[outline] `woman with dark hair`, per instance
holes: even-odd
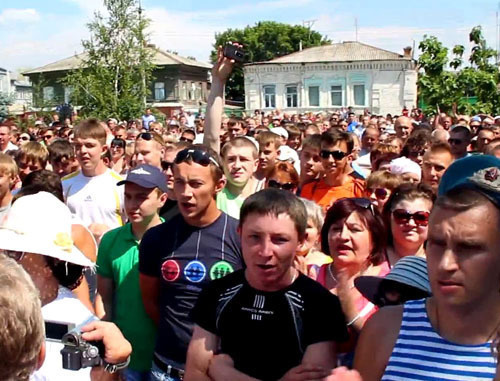
[[[358,198],[345,198],[336,201],[328,211],[321,232],[321,242],[322,252],[333,257],[333,262],[320,267],[316,280],[333,293],[339,297],[349,330],[350,336],[349,342],[341,348],[341,352],[349,352],[344,358],[343,364],[349,364],[355,345],[358,333],[362,328],[365,322],[375,311],[376,307],[360,294],[354,286],[354,280],[361,275],[382,276],[386,275],[389,271],[385,253],[387,232],[381,216],[368,199]]]
[[[404,183],[395,189],[384,207],[383,214],[386,225],[388,228],[388,242],[387,257],[391,267],[401,258],[410,255],[414,255],[425,257],[425,249],[424,244],[427,239],[429,215],[432,209],[435,198],[434,194],[429,186],[425,184],[418,184]]]
[[[126,167],[127,162],[125,158],[126,148],[126,141],[120,138],[116,138],[111,141],[110,148],[111,159],[110,166],[111,169],[118,173],[122,173]]]

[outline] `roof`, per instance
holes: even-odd
[[[158,66],[179,65],[193,66],[208,69],[213,67],[207,63],[180,56],[175,54],[163,51],[157,48],[150,47],[150,49],[154,49],[153,64]],[[23,73],[23,75],[37,74],[40,73],[60,71],[65,71],[79,68],[83,60],[87,57],[87,53],[81,53],[46,65]]]
[[[301,51],[296,52],[264,62],[259,62],[255,64],[303,63],[332,62],[344,62],[363,61],[386,60],[411,60],[411,57],[406,57],[400,54],[392,52],[359,42],[349,41],[337,43],[308,48]]]

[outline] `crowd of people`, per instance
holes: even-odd
[[[61,122],[57,114],[50,120],[39,120],[23,132],[12,122],[0,123],[0,347],[0,378],[7,380],[108,380],[145,381],[212,380],[500,380],[497,363],[500,329],[500,116],[437,113],[428,119],[417,109],[403,109],[400,115],[373,115],[366,111],[357,114],[352,108],[301,114],[270,110],[241,117],[223,114],[224,88],[235,63],[220,53],[212,71],[212,85],[205,114],[183,112],[160,123],[148,108],[140,119],[128,121],[87,119]],[[62,335],[79,326],[84,341],[103,341],[101,366],[68,371],[61,366]]]

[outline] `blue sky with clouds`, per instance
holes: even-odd
[[[390,0],[379,1],[367,0],[259,0],[255,1],[241,0],[142,0],[142,5],[152,22],[150,29],[152,42],[161,48],[178,51],[182,55],[190,55],[206,62],[214,40],[214,33],[230,28],[243,27],[265,19],[301,25],[304,20],[315,20],[313,28],[337,42],[355,39],[355,18],[358,23],[358,40],[382,48],[401,53],[404,46],[412,45],[415,39],[417,45],[424,34],[435,35],[450,48],[455,44],[467,44],[468,33],[473,26],[482,25],[490,47],[496,47],[496,15],[499,5],[498,0],[423,0],[410,2]],[[88,37],[86,23],[90,21],[95,10],[104,8],[101,0],[0,0],[0,66],[11,70],[40,66],[71,55],[81,50],[81,40]]]

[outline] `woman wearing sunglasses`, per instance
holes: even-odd
[[[266,184],[266,188],[276,188],[284,190],[289,191],[295,194],[297,190],[299,183],[299,176],[293,165],[289,162],[283,161],[277,161],[274,167],[271,171],[267,178]]]
[[[120,138],[116,138],[111,141],[110,147],[111,159],[110,166],[115,172],[119,173],[123,173],[126,167],[127,162],[125,157],[126,141]]]
[[[350,341],[340,349],[345,353],[342,363],[346,366],[350,363],[358,334],[365,322],[376,310],[375,306],[360,294],[354,286],[354,280],[361,275],[384,276],[389,272],[389,267],[386,261],[386,242],[387,232],[380,213],[375,209],[368,199],[360,198],[346,198],[336,201],[328,211],[321,232],[321,243],[322,251],[333,258],[333,263],[323,265],[319,268],[317,281],[339,297],[349,329]]]
[[[385,205],[383,213],[386,224],[389,230],[388,239],[388,248],[387,253],[389,262],[392,267],[400,258],[407,256],[412,255],[425,257],[425,249],[424,244],[427,239],[429,218],[435,198],[431,188],[424,184],[413,184],[405,183],[394,190],[391,196]]]
[[[392,193],[394,189],[402,184],[402,179],[398,176],[391,173],[387,171],[376,171],[371,173],[367,180],[367,186],[365,190],[365,197],[369,199],[372,202],[373,206],[377,208],[380,213],[382,213],[384,205],[388,200]]]

